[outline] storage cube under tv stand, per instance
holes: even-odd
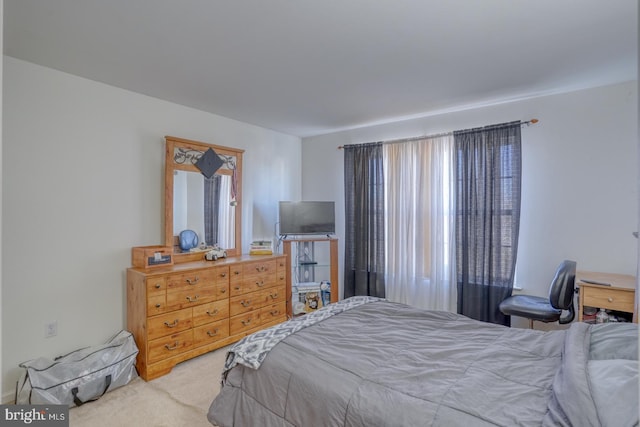
[[[294,276],[295,272],[302,266],[298,264],[299,258],[297,255],[299,246],[307,244],[314,250],[324,251],[324,247],[328,246],[328,253],[317,254],[323,259],[322,264],[303,264],[304,268],[322,274],[320,270],[326,270],[323,274],[328,274],[328,278],[331,284],[330,302],[334,303],[338,301],[338,239],[333,237],[319,236],[307,236],[301,237],[284,238],[283,242],[283,252],[287,257],[286,282],[287,280],[286,299],[287,315],[289,318],[293,317],[292,289],[298,278]],[[315,262],[315,260],[310,260],[309,262]]]

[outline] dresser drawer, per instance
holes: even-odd
[[[230,298],[229,302],[230,312],[230,316],[233,316],[251,311],[258,309],[264,305],[263,300],[264,296],[260,292],[251,293]]]
[[[166,293],[160,293],[162,294],[147,296],[147,316],[152,316],[163,313],[167,310],[166,299]]]
[[[266,305],[275,304],[280,302],[284,303],[286,299],[286,294],[284,286],[277,286],[263,290],[260,294],[260,298],[263,306]]]
[[[186,273],[178,274],[173,274],[167,277],[167,291],[172,291],[185,290],[191,288],[204,287],[213,285],[216,280],[215,272],[210,269],[206,270],[197,270]]]
[[[231,296],[235,296],[240,295],[247,293],[261,290],[267,288],[272,287],[277,285],[278,283],[274,274],[260,274],[248,277],[244,277],[246,278],[240,282],[237,282],[231,285]]]
[[[231,318],[229,326],[230,328],[230,334],[233,335],[248,331],[257,327],[260,325],[260,310],[254,311],[237,316]]]
[[[166,291],[166,277],[162,276],[164,277],[160,277],[148,278],[146,281],[147,295],[150,296],[161,294]]]
[[[629,312],[634,312],[634,292],[630,291],[613,289],[588,287],[582,287],[581,290],[583,293],[583,305],[594,307]]]
[[[243,269],[241,264],[235,264],[230,266],[229,271],[229,279],[231,284],[235,283],[237,281],[242,280],[243,276]]]
[[[227,284],[229,283],[230,275],[230,270],[229,266],[220,266],[212,269],[213,271],[213,277],[216,284]]]
[[[242,280],[233,281],[232,279],[232,283],[230,283],[230,296],[236,296],[241,295],[246,293],[245,286]]]
[[[191,307],[187,309],[179,310],[164,314],[152,317],[148,319],[148,335],[149,339],[153,339],[188,329],[192,328],[192,312]]]
[[[224,299],[228,298],[230,293],[229,290],[229,286],[228,282],[219,282],[214,285],[214,296],[216,300]]]
[[[276,277],[276,281],[277,285],[286,286],[286,272],[282,271],[278,271]]]
[[[168,292],[166,297],[168,309],[180,309],[214,301],[217,295],[217,289],[212,286],[204,287],[190,289],[178,292]]]
[[[223,319],[227,319],[229,316],[229,300],[226,299],[193,307],[193,322],[194,326],[198,326]]]
[[[184,352],[193,347],[193,330],[189,329],[189,330],[153,340],[149,341],[149,363],[154,363],[164,359]]]
[[[249,292],[257,291],[263,289],[275,286],[277,285],[276,276],[272,273],[270,274],[262,274],[249,278],[245,278],[244,283],[245,289]]]
[[[229,336],[229,321],[227,319],[194,328],[194,345],[198,346],[211,343],[227,337]]]
[[[282,302],[263,307],[260,312],[260,319],[262,324],[279,323],[286,320],[286,302],[283,300]]]
[[[244,264],[242,273],[246,279],[250,276],[256,275],[267,274],[273,275],[276,271],[276,267],[277,265],[276,260],[272,259],[271,260],[257,261]]]

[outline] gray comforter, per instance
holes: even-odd
[[[386,301],[373,301],[344,311],[302,328],[293,328],[291,323],[282,324],[296,332],[283,338],[267,353],[266,346],[248,345],[264,353],[259,368],[244,366],[243,357],[236,357],[231,348],[230,359],[237,365],[225,373],[221,392],[211,405],[208,416],[211,423],[223,426],[462,426],[618,425],[637,425],[637,369],[624,377],[630,379],[629,391],[635,383],[635,396],[624,396],[632,414],[628,419],[608,419],[619,416],[606,411],[592,393],[593,381],[607,383],[601,368],[589,371],[592,326],[576,323],[567,331],[545,332],[510,328],[479,322],[454,313],[426,311]],[[637,362],[637,325],[631,325],[617,345],[627,348],[634,347],[628,336],[635,337],[635,352],[626,350],[605,357],[619,361],[620,353]]]

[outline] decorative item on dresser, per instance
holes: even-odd
[[[178,363],[237,341],[247,335],[286,320],[286,255],[242,255],[241,245],[242,173],[242,150],[166,136],[165,175],[164,246],[138,247],[132,249],[132,267],[127,270],[127,329],[132,332],[139,350],[136,365],[139,375],[147,381],[168,373]],[[190,230],[191,238],[195,243],[195,235],[208,244],[181,252],[178,235],[185,230]],[[191,197],[185,202],[185,193]],[[210,262],[204,259],[209,254]]]

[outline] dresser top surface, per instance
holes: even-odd
[[[286,256],[282,254],[264,255],[246,255],[224,258],[220,258],[215,261],[196,261],[181,263],[171,265],[149,268],[145,269],[136,267],[129,267],[127,271],[135,271],[146,275],[163,274],[199,269],[221,267],[234,264],[241,263],[261,261],[269,261]]]

